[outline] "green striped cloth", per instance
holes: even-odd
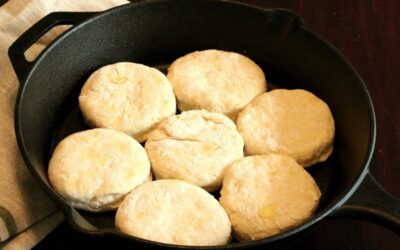
[[[34,23],[47,14],[56,11],[98,11],[126,3],[126,0],[106,0],[102,1],[94,0],[66,0],[62,1],[52,0],[10,0],[4,5],[0,7],[0,126],[0,249],[30,249],[63,221],[63,215],[41,189],[25,166],[18,149],[14,130],[13,119],[14,105],[19,83],[8,58],[8,48],[20,35]],[[63,25],[51,30],[27,51],[27,58],[33,58],[55,37],[66,29]]]

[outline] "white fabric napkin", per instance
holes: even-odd
[[[8,57],[8,48],[22,33],[47,14],[56,11],[101,11],[119,5],[129,3],[125,0],[65,0],[61,1],[53,0],[10,0],[0,8],[0,129],[0,249],[30,249],[40,241],[64,219],[63,215],[41,189],[26,167],[20,155],[15,136],[13,116],[15,101],[19,84]],[[66,28],[64,27],[57,27],[45,35],[34,45],[30,48],[28,57],[34,57],[52,40]]]

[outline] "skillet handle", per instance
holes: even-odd
[[[28,61],[25,57],[24,52],[34,43],[48,31],[54,27],[60,25],[66,24],[75,25],[80,23],[98,13],[99,12],[53,12],[43,18],[36,23],[30,28],[23,33],[10,47],[8,52],[10,59],[15,71],[18,78],[21,82],[26,76],[35,61]]]
[[[400,235],[400,199],[387,192],[375,179],[369,171],[359,187],[346,203],[333,214],[333,218],[353,218],[360,219],[372,222],[387,228]]]

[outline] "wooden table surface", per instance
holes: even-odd
[[[394,0],[355,0],[351,1],[339,0],[334,1],[324,0],[319,1],[271,0],[251,0],[249,1],[240,1],[267,8],[285,8],[293,10],[299,13],[309,27],[323,36],[339,49],[356,68],[359,72],[367,85],[374,102],[377,119],[377,139],[376,150],[371,167],[371,171],[378,181],[389,191],[400,198],[400,103],[398,99],[400,95],[400,20],[400,1]],[[386,229],[367,222],[352,220],[333,219],[322,221],[310,235],[295,247],[299,249],[400,249],[400,237],[394,233]],[[65,222],[39,244],[35,249],[79,249],[83,242],[104,246],[102,241],[95,241],[83,238],[70,230]],[[7,1],[0,0],[0,4]]]

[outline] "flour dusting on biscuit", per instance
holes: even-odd
[[[79,106],[87,123],[93,127],[110,128],[124,132],[132,136],[140,142],[146,141],[148,135],[157,125],[161,120],[175,114],[176,110],[176,102],[172,87],[165,75],[156,69],[144,65],[127,62],[121,62],[102,67],[92,74],[82,88],[79,98]]]
[[[285,155],[269,154],[271,155],[259,155],[246,157],[233,163],[227,170],[224,178],[220,201],[230,217],[234,234],[240,241],[256,240],[272,236],[292,228],[304,222],[312,216],[318,205],[321,193],[316,183],[303,167],[296,163],[294,159]]]
[[[108,210],[115,210],[124,197],[132,190],[139,185],[143,183],[151,180],[150,164],[144,149],[138,142],[131,137],[121,132],[110,129],[102,129],[98,128],[84,131],[73,134],[67,137],[60,142],[55,149],[49,163],[48,174],[50,182],[55,190],[75,207],[94,212],[98,212]]]
[[[333,149],[333,142],[335,129],[333,116],[327,104],[313,94],[307,91],[299,89],[294,90],[278,89],[260,95],[253,100],[239,115],[237,121],[238,129],[245,141],[245,150],[248,155],[268,154],[271,153],[286,154],[292,157],[300,164],[305,167],[327,160]]]
[[[154,175],[156,179],[177,179],[184,180],[204,188],[208,191],[214,191],[220,188],[224,169],[232,162],[243,157],[243,149],[244,143],[242,138],[238,132],[234,123],[227,117],[222,114],[209,112],[204,110],[190,110],[169,118],[163,121],[153,133],[149,137],[145,145],[146,150],[149,157]]]
[[[205,50],[190,53],[174,61],[169,67],[167,76],[173,87],[178,103],[178,108],[182,111],[196,109],[205,109],[212,112],[223,113],[235,121],[238,113],[255,97],[259,94],[266,91],[266,81],[265,76],[261,68],[250,59],[238,53],[218,50]]]
[[[118,229],[127,234],[145,239],[164,243],[180,245],[205,246],[214,246],[227,244],[230,239],[231,229],[231,225],[228,216],[222,207],[215,198],[204,190],[194,185],[178,180],[159,180],[146,183],[137,188],[124,199],[117,211],[115,223]]]

